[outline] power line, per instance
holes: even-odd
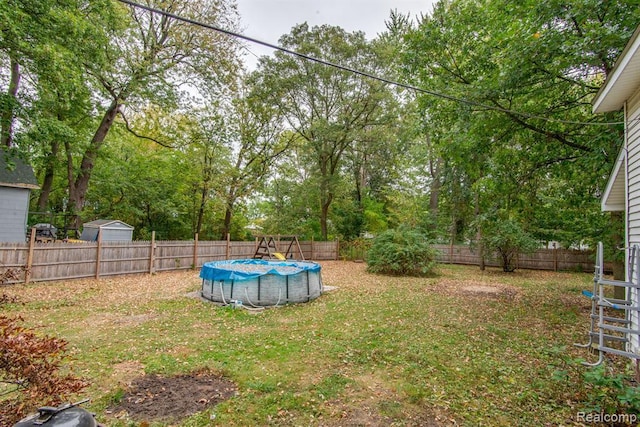
[[[557,119],[521,112],[497,106],[488,105],[483,103],[438,92],[405,83],[400,82],[342,65],[311,56],[277,45],[216,26],[191,19],[170,12],[144,5],[138,3],[130,0],[117,0],[123,3],[158,14],[200,27],[205,28],[253,43],[257,44],[295,56],[300,58],[361,76],[379,81],[383,83],[455,102],[513,115],[529,119],[541,120],[554,123],[580,125],[590,126],[594,125],[601,126],[607,126],[623,124],[625,122],[586,122]]]

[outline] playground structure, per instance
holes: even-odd
[[[305,260],[297,235],[284,236],[278,235],[277,239],[273,236],[260,236],[253,258],[256,259],[264,259],[266,258],[271,260],[276,259],[282,261],[292,259],[303,261]],[[279,247],[288,243],[286,250],[281,251]],[[298,256],[294,257],[294,252],[296,252]]]
[[[633,343],[636,348],[640,337],[640,302],[638,296],[638,289],[640,289],[640,248],[637,244],[630,248],[626,281],[612,280],[604,278],[604,265],[603,246],[601,241],[597,248],[593,290],[581,292],[591,300],[590,326],[588,343],[582,344],[574,344],[579,347],[596,349],[599,356],[595,363],[582,363],[587,366],[598,366],[604,361],[605,353],[627,357],[639,361],[640,355],[630,351]],[[617,299],[612,296],[614,287],[623,287],[625,291],[625,299]]]

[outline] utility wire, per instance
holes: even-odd
[[[496,106],[489,105],[479,102],[467,99],[461,98],[393,80],[366,72],[311,56],[277,45],[248,36],[213,25],[201,22],[166,11],[156,8],[148,6],[129,0],[117,0],[133,7],[142,9],[187,23],[212,30],[233,37],[241,39],[292,55],[300,58],[378,81],[394,86],[448,100],[481,108],[518,116],[529,119],[534,119],[557,123],[589,126],[593,125],[606,126],[623,124],[625,122],[586,122],[557,119],[525,113]]]

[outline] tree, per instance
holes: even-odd
[[[48,32],[48,20],[54,16],[54,8],[45,1],[18,1],[13,4],[6,2],[0,3],[0,16],[2,24],[0,28],[0,51],[2,58],[3,77],[6,77],[6,91],[2,93],[0,108],[0,146],[12,146],[16,112],[20,106],[18,95],[22,74],[21,67],[32,65],[37,56],[37,49],[51,38],[52,34]]]
[[[306,159],[306,153],[303,138],[297,137],[287,151],[285,156],[278,159],[270,176],[265,182],[263,189],[264,195],[254,202],[254,223],[266,234],[298,235],[302,239],[321,239],[320,221],[312,201],[319,200],[319,188],[314,183],[311,170]]]
[[[90,2],[75,0],[61,0],[54,2],[34,0],[18,1],[0,3],[0,74],[7,79],[2,79],[0,99],[0,137],[2,145],[15,146],[23,156],[28,157],[37,169],[42,186],[37,205],[41,212],[48,208],[50,195],[54,188],[54,175],[61,160],[59,156],[62,141],[77,139],[88,122],[87,111],[91,111],[90,93],[79,58],[99,64],[103,62],[98,47],[104,40],[104,29],[113,23],[112,3],[107,0],[97,0]]]
[[[535,251],[539,246],[539,242],[526,232],[519,223],[512,218],[506,218],[498,213],[495,214],[479,216],[473,226],[482,228],[482,233],[479,233],[480,238],[476,245],[480,249],[483,257],[494,253],[499,259],[504,272],[513,272],[517,268],[516,261],[518,253],[529,253]]]
[[[620,122],[616,115],[592,116],[589,102],[612,67],[613,63],[637,24],[640,12],[628,2],[601,2],[593,0],[570,2],[510,2],[505,0],[461,1],[438,1],[432,16],[424,16],[418,26],[409,32],[406,38],[404,61],[409,79],[430,91],[445,93],[449,98],[420,94],[420,101],[425,115],[429,117],[432,139],[443,159],[446,175],[459,177],[470,192],[463,196],[465,206],[475,206],[472,217],[503,209],[515,214],[531,225],[530,230],[540,238],[550,238],[548,216],[540,215],[551,188],[558,201],[552,213],[556,232],[563,231],[573,239],[583,239],[588,235],[579,218],[601,216],[595,194],[603,187],[622,135],[621,125],[605,125],[601,122]],[[439,212],[459,212],[452,203],[456,198],[441,198]],[[443,190],[454,196],[452,184],[461,181],[445,178]],[[594,239],[603,230],[591,230]]]
[[[232,122],[235,123],[234,136],[231,140],[228,148],[231,153],[232,160],[229,168],[224,170],[225,181],[224,186],[225,213],[221,239],[226,239],[227,234],[231,232],[231,223],[234,209],[238,200],[248,196],[262,186],[262,181],[266,179],[277,159],[284,154],[296,137],[295,133],[284,131],[282,119],[276,107],[271,105],[263,99],[259,89],[252,91],[250,85],[256,83],[249,77],[246,94],[241,94],[232,104]]]
[[[194,175],[192,185],[195,190],[193,196],[196,215],[194,234],[214,236],[214,230],[207,230],[206,234],[202,234],[204,230],[205,214],[214,194],[224,187],[223,171],[228,170],[229,166],[229,142],[231,138],[231,131],[220,105],[212,103],[196,115],[189,129],[190,139],[187,149],[194,165],[198,165],[198,174]]]
[[[73,149],[67,144],[69,200],[73,211],[77,214],[83,209],[92,172],[99,153],[116,118],[127,111],[151,101],[164,107],[175,106],[181,96],[180,87],[187,82],[194,84],[201,90],[212,90],[234,71],[236,66],[235,43],[228,37],[161,15],[152,13],[128,6],[129,17],[124,28],[113,30],[110,34],[110,43],[105,48],[106,56],[112,60],[106,65],[91,63],[85,64],[87,74],[91,76],[102,97],[102,115],[92,136],[82,153],[78,168],[74,170]],[[220,24],[229,28],[234,27],[237,13],[225,0],[201,0],[189,2],[173,0],[161,3],[165,10],[197,21]]]
[[[305,141],[307,159],[313,165],[315,184],[319,189],[319,218],[322,238],[328,238],[328,220],[331,206],[336,196],[345,153],[358,141],[365,141],[365,135],[377,127],[388,92],[382,83],[314,62],[277,52],[274,58],[262,58],[259,67],[259,81],[265,92],[264,98],[276,105],[289,125],[297,135]],[[310,28],[306,23],[294,27],[291,33],[282,37],[280,42],[284,47],[305,54],[365,71],[376,72],[379,62],[376,53],[366,41],[363,33],[348,33],[337,27],[324,26]]]
[[[198,171],[194,159],[186,148],[189,141],[177,135],[190,123],[183,117],[175,115],[168,126],[173,131],[172,140],[176,147],[171,149],[159,145],[153,141],[133,136],[122,125],[116,125],[112,131],[113,141],[101,150],[99,161],[94,168],[93,183],[88,192],[84,215],[89,219],[104,218],[117,218],[133,226],[136,239],[149,239],[155,230],[158,239],[186,239],[193,238],[191,203],[193,195],[190,183],[194,181]],[[161,118],[164,125],[168,125],[164,112],[149,108],[145,113],[145,119],[137,121],[146,135],[150,135],[156,139],[162,140],[167,136],[160,133],[156,123]]]

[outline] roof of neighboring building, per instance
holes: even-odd
[[[0,186],[33,189],[38,189],[39,187],[36,177],[31,166],[29,165],[22,159],[11,151],[6,149],[0,148]]]
[[[601,113],[621,110],[628,99],[640,86],[640,54],[638,54],[640,49],[640,25],[634,33],[617,60],[613,69],[604,84],[596,95],[593,101],[593,113]]]
[[[96,228],[105,228],[110,227],[125,228],[132,229],[135,228],[121,221],[117,220],[109,220],[104,219],[100,220],[96,220],[88,222],[83,224],[83,227]]]

